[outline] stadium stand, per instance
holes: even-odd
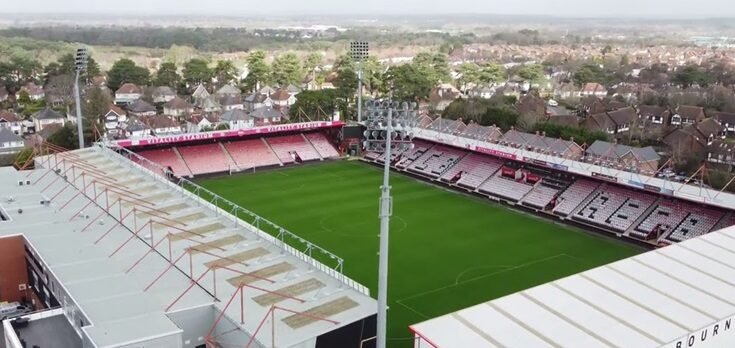
[[[627,200],[627,194],[629,191],[613,186],[609,185],[598,190],[596,197],[574,216],[575,219],[593,223],[597,225],[603,225],[607,227],[609,219]]]
[[[680,203],[668,201],[661,201],[657,207],[630,233],[631,236],[645,240],[649,239],[654,232],[661,235],[673,230],[684,220],[688,213],[687,209],[691,208],[690,205],[682,202]]]
[[[517,202],[520,200],[533,189],[533,186],[528,184],[503,177],[499,172],[498,174],[493,176],[482,184],[478,189],[481,192],[491,194],[503,198],[509,199]]]
[[[467,152],[453,148],[442,146],[434,146],[408,166],[408,170],[435,178],[439,177],[446,171],[457,163]]]
[[[635,221],[641,217],[645,211],[649,209],[656,199],[657,198],[649,194],[630,191],[631,197],[608,219],[609,223],[609,227],[619,232],[623,232],[629,229]]]
[[[269,166],[279,165],[280,163],[278,158],[272,150],[260,139],[250,139],[241,141],[229,142],[224,144],[226,149],[237,165],[241,170]]]
[[[560,191],[556,188],[548,186],[542,183],[534,188],[526,197],[523,202],[523,204],[542,209],[546,207],[556,196]]]
[[[305,136],[322,158],[328,158],[339,157],[339,154],[326,137],[321,133],[310,133],[305,135]]]
[[[268,143],[280,160],[284,163],[291,163],[295,161],[294,157],[291,155],[294,153],[304,161],[316,160],[320,159],[319,155],[316,151],[306,140],[301,134],[296,135],[289,135],[269,138],[265,138]]]
[[[705,234],[712,230],[724,215],[721,211],[707,209],[707,208],[691,206],[689,215],[685,218],[683,222],[666,237],[669,241],[675,242],[679,242]]]
[[[502,166],[502,162],[486,156],[471,154],[462,159],[461,163],[463,163],[464,169],[460,172],[461,177],[456,181],[457,185],[475,190],[484,182],[498,171]]]
[[[214,144],[194,145],[177,147],[187,166],[193,175],[197,175],[229,171],[238,168],[231,168],[229,159],[218,142]]]
[[[599,187],[601,183],[586,179],[578,179],[559,196],[556,205],[552,212],[564,216],[570,215],[574,210],[577,207]]]
[[[167,149],[147,150],[137,153],[141,156],[164,167],[170,167],[175,174],[181,176],[191,176],[193,175],[181,157],[176,153],[174,148],[165,148]]]
[[[418,159],[428,151],[433,145],[427,143],[417,142],[414,145],[413,149],[408,150],[401,154],[400,159],[396,162],[395,166],[400,169],[405,169],[412,163]]]

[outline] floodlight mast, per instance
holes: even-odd
[[[371,151],[379,152],[384,151],[384,164],[383,183],[381,187],[381,195],[379,203],[380,232],[379,239],[379,261],[377,335],[376,348],[386,348],[387,325],[388,271],[389,239],[389,224],[392,213],[392,198],[390,194],[391,187],[389,181],[390,173],[391,153],[394,147],[398,151],[412,148],[412,134],[407,132],[412,123],[408,118],[415,115],[409,110],[407,102],[402,104],[402,110],[397,111],[394,120],[394,110],[398,109],[399,104],[395,102],[383,101],[367,101],[368,112],[366,122],[367,128],[365,132],[366,140],[366,148]]]
[[[362,122],[362,90],[363,70],[362,68],[363,64],[363,60],[368,58],[369,54],[369,43],[365,41],[354,41],[350,43],[350,52],[351,58],[357,62],[357,75],[358,79],[357,96],[357,104],[358,108],[357,112],[358,116],[358,122]]]
[[[77,122],[78,140],[80,149],[84,148],[84,138],[83,131],[81,107],[79,83],[80,74],[87,69],[88,59],[88,53],[86,48],[80,48],[76,50],[75,63],[75,76],[74,91],[76,111]]]

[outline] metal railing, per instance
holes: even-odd
[[[104,156],[138,170],[146,173],[155,179],[175,189],[182,194],[191,198],[214,211],[217,216],[221,216],[246,229],[255,233],[260,237],[319,271],[324,273],[364,295],[369,296],[370,292],[367,287],[343,274],[344,260],[333,253],[293,233],[271,221],[258,215],[251,211],[187,179],[177,176],[166,168],[114,143],[96,143]],[[334,266],[327,266],[325,262]]]

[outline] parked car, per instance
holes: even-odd
[[[547,101],[548,106],[550,106],[555,107],[559,105],[560,104],[556,101],[552,99],[551,99]]]

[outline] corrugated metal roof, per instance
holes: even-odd
[[[446,315],[413,325],[411,329],[428,342],[442,348],[465,347],[655,347],[676,347],[677,342],[682,342],[684,347],[693,336],[700,345],[709,338],[713,346],[723,346],[725,322],[735,316],[735,226],[674,245],[645,253]],[[719,330],[719,336],[713,335],[716,325]]]

